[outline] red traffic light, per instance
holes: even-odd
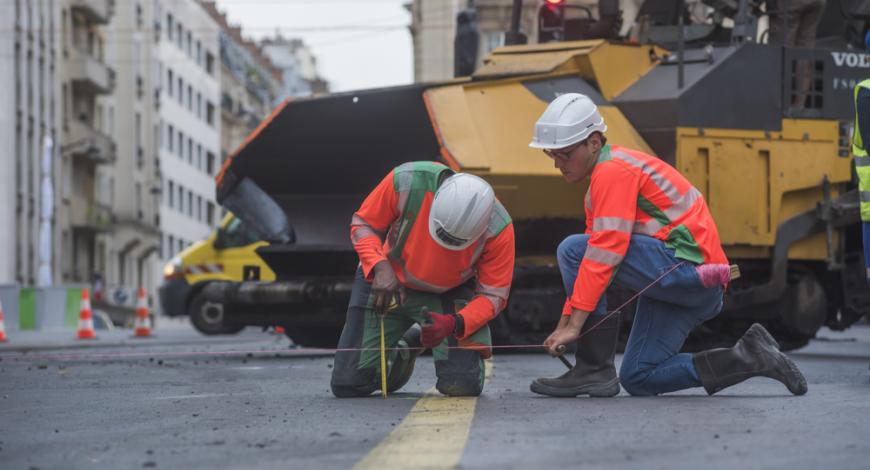
[[[545,0],[547,4],[554,6],[558,6],[564,4],[565,2],[565,0]]]

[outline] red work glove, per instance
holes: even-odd
[[[422,326],[421,343],[426,348],[433,348],[439,345],[446,338],[455,333],[456,323],[456,314],[447,314],[424,312],[424,316],[426,320]]]

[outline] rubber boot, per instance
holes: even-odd
[[[408,329],[396,346],[400,349],[387,361],[393,363],[388,365],[387,388],[389,393],[395,392],[407,384],[413,372],[416,358],[422,353],[423,349],[421,339],[421,329],[420,325],[415,323],[412,327]]]
[[[807,381],[794,362],[779,350],[778,343],[761,324],[753,324],[732,348],[720,348],[693,354],[693,362],[703,386],[710,396],[727,387],[734,385],[752,377],[761,376],[774,379],[784,384],[793,395],[804,395],[807,391]]]
[[[592,397],[611,397],[620,393],[620,387],[614,363],[614,358],[618,338],[620,321],[618,312],[596,327],[601,320],[595,317],[589,317],[581,331],[582,337],[578,342],[575,354],[576,361],[573,368],[558,378],[539,378],[533,381],[530,387],[531,391],[539,394],[557,397],[575,397],[579,395],[588,395]]]

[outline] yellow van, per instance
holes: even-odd
[[[224,308],[222,304],[207,301],[202,291],[209,282],[218,281],[231,281],[238,282],[248,280],[275,281],[275,274],[254,251],[258,248],[269,243],[262,241],[237,218],[228,213],[221,222],[219,228],[204,240],[197,242],[186,248],[166,264],[163,271],[164,279],[158,291],[163,313],[168,316],[177,316],[188,315],[195,328],[204,334],[235,334],[245,326],[223,326]]]

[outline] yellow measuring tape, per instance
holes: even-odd
[[[380,331],[380,358],[381,380],[381,389],[383,398],[387,398],[387,381],[386,356],[385,342],[384,319],[384,315],[379,315]]]

